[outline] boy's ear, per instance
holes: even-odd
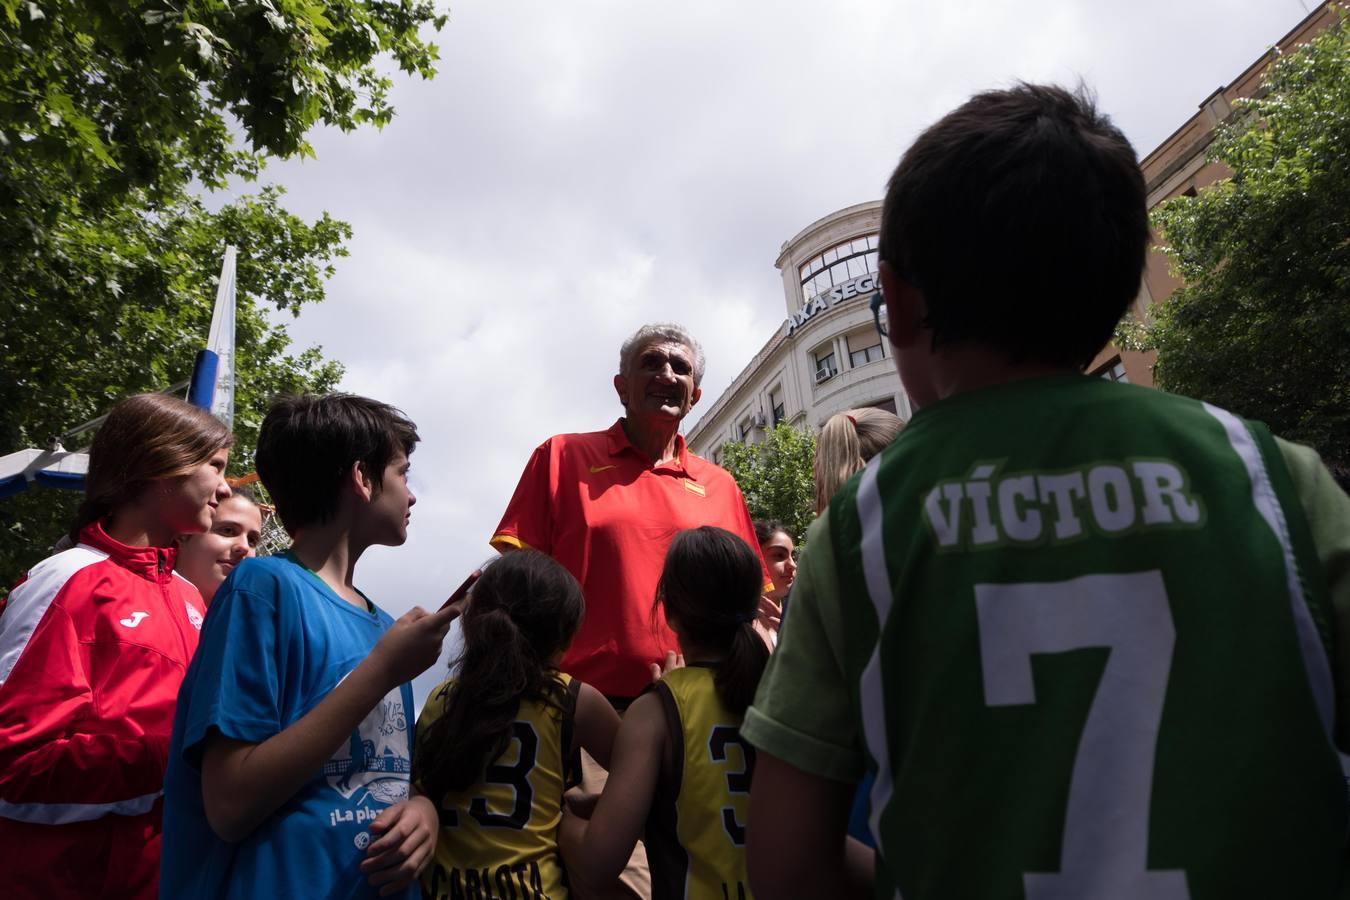
[[[359,460],[352,463],[344,480],[345,486],[351,489],[355,495],[368,503],[374,495],[373,481],[368,476],[363,465]]]
[[[879,262],[879,274],[887,312],[887,336],[893,347],[904,349],[916,342],[923,330],[923,320],[926,313],[926,304],[921,291],[904,277],[885,260]]]

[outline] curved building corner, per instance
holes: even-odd
[[[693,427],[687,437],[688,446],[698,455],[721,462],[721,446],[728,441],[759,442],[767,429],[781,422],[817,430],[831,415],[852,408],[876,405],[907,419],[912,411],[884,340],[877,333],[868,301],[876,290],[877,248],[881,203],[876,201],[847,207],[817,220],[783,244],[775,265],[781,271],[786,317],[752,360]]]

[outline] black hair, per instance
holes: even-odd
[[[667,620],[676,619],[681,634],[692,643],[723,653],[714,673],[719,698],[732,714],[742,716],[752,700],[768,660],[769,649],[752,627],[765,581],[759,556],[741,537],[718,527],[704,526],[679,532],[669,546],[658,588],[658,602],[663,604]]]
[[[1072,93],[1060,87],[1022,83],[1010,89],[980,93],[927,129],[903,156],[890,179],[882,211],[879,257],[922,292],[928,306],[925,324],[932,329],[932,348],[969,341],[1006,352],[1013,362],[1029,360],[1082,369],[1109,340],[1117,322],[1138,294],[1149,236],[1145,182],[1132,146],[1082,88]]]
[[[585,612],[581,586],[561,564],[537,550],[513,550],[491,564],[473,586],[462,620],[465,644],[457,676],[437,690],[447,692],[443,714],[417,735],[413,777],[438,806],[448,792],[465,790],[483,779],[487,767],[505,751],[521,700],[541,701],[563,716],[568,703],[568,692],[550,661],[570,644]]]
[[[378,492],[382,485],[385,468],[399,451],[410,456],[419,438],[415,426],[402,412],[385,403],[350,394],[334,393],[323,395],[284,396],[274,401],[260,428],[255,456],[255,465],[285,527],[292,535],[303,527],[328,521],[336,513],[339,499],[339,487],[353,463],[359,463]]]
[[[780,520],[774,519],[756,519],[753,524],[757,540],[761,547],[768,543],[776,534],[781,533],[787,535],[791,538],[792,534]]]

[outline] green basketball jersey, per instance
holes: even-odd
[[[1083,376],[1029,381],[959,396],[920,412],[898,440],[833,498],[827,516],[845,628],[843,663],[875,776],[871,822],[879,843],[879,896],[1123,900],[1181,900],[1331,896],[1339,883],[1348,822],[1345,777],[1334,743],[1329,614],[1324,579],[1279,451],[1265,427],[1196,401]]]

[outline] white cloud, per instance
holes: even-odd
[[[349,367],[343,387],[400,405],[418,422],[424,441],[414,457],[414,481],[420,496],[407,546],[370,552],[358,581],[393,612],[437,604],[489,551],[486,543],[531,449],[552,433],[606,428],[620,412],[611,384],[621,340],[645,321],[680,320],[704,342],[709,359],[703,404],[709,406],[784,318],[780,274],[772,267],[781,243],[822,214],[880,196],[890,169],[917,132],[974,91],[1022,79],[1085,80],[1144,155],[1184,121],[1215,87],[1228,82],[1305,15],[1299,3],[1244,0],[1188,5],[1149,0],[1127,5],[1065,0],[1033,4],[881,2],[691,2],[679,4],[458,0],[441,36],[441,74],[427,83],[394,72],[398,117],[384,131],[316,134],[317,160],[273,166],[267,176],[288,186],[290,209],[312,217],[324,209],[353,224],[356,233],[321,306],[306,310],[291,330],[300,344],[318,343]]]

